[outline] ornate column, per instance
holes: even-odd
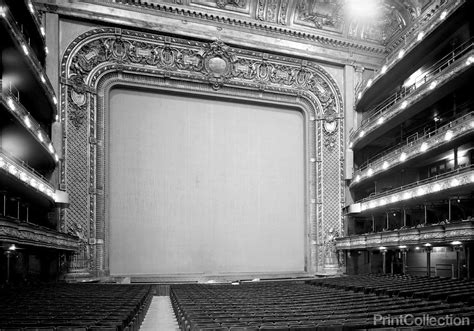
[[[323,245],[323,274],[336,274],[341,271],[339,270],[335,242],[335,238],[340,236],[342,232],[343,217],[342,212],[345,202],[344,170],[345,164],[344,127],[344,116],[342,109],[338,109],[333,98],[321,94],[321,99],[326,103],[323,107],[324,111],[322,124],[322,152],[320,156],[321,162],[320,169],[322,176],[317,179],[322,180],[322,190],[318,195],[321,202],[320,208],[320,212],[318,216],[319,231],[322,231]]]

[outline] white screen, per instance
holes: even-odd
[[[115,89],[110,92],[110,113],[108,149],[109,155],[108,185],[110,240],[110,270],[112,275],[147,275],[286,272],[304,271],[305,245],[305,159],[304,118],[300,112],[261,105],[130,89]]]

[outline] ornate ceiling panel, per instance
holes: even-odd
[[[234,19],[238,17],[244,21],[259,21],[288,27],[297,31],[308,32],[326,32],[344,37],[383,44],[387,43],[392,37],[398,34],[409,24],[418,18],[426,10],[448,0],[364,0],[364,7],[372,1],[373,7],[365,9],[365,12],[373,11],[373,15],[360,19],[352,16],[352,8],[360,5],[353,0],[160,0],[138,1],[132,0],[133,3],[148,6],[157,6],[161,4],[174,5],[184,8],[190,8],[204,15],[212,15],[227,16]],[[115,3],[130,2],[125,0],[111,0]]]
[[[204,8],[209,8],[222,10],[231,12],[235,12],[245,14],[250,14],[250,0],[191,0],[191,5],[200,6]]]
[[[298,0],[296,5],[293,23],[295,25],[299,25],[311,28],[326,30],[342,33],[344,21],[343,12],[343,0],[331,0],[327,1],[323,0]]]

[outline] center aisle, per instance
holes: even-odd
[[[169,296],[154,296],[150,306],[142,324],[139,329],[142,330],[167,331],[172,331],[179,330],[179,328],[174,312],[172,308],[172,304]]]

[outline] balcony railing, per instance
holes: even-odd
[[[405,185],[379,193],[374,194],[368,197],[358,201],[354,204],[360,204],[360,212],[363,212],[367,210],[379,208],[409,200],[419,198],[446,190],[474,184],[474,165],[467,165],[469,166],[460,167],[452,171],[448,172]]]
[[[422,155],[434,147],[439,147],[444,144],[470,133],[474,132],[474,112],[471,112],[450,122],[434,130],[420,134],[411,135],[405,144],[396,146],[373,157],[363,164],[354,174],[356,179],[350,184],[353,186],[377,174],[381,173],[418,156]],[[400,158],[404,155],[403,159]]]
[[[4,103],[6,107],[31,134],[37,140],[56,162],[60,161],[56,153],[49,136],[39,123],[29,113],[20,102],[20,95],[18,91],[11,82],[5,84],[4,81],[0,80],[1,95],[2,103]]]
[[[28,186],[39,192],[41,194],[49,199],[54,200],[55,196],[55,190],[51,184],[49,183],[47,179],[25,163],[17,159],[10,155],[6,152],[0,148],[0,172],[2,170],[10,175],[15,177]]]
[[[56,110],[57,100],[54,90],[45,72],[36,55],[33,51],[17,23],[9,12],[1,6],[2,10],[0,13],[0,20],[5,20],[8,29],[14,41],[17,45],[19,50],[25,55],[27,65],[32,69],[39,86],[44,90],[46,98],[51,106],[51,109]]]
[[[393,45],[397,42],[394,40],[387,45],[387,49],[391,49],[389,54],[386,59],[386,63],[383,69],[377,73],[377,75],[371,78],[372,84],[374,83],[396,64],[404,55],[400,56],[401,52],[405,54],[409,52],[419,44],[425,37],[431,33],[462,5],[466,0],[458,0],[456,1],[444,1],[437,10],[437,13],[433,15],[428,14],[422,17],[420,21],[414,23],[412,28],[407,31],[403,31],[401,36],[397,37],[399,41],[404,40],[396,46]],[[366,86],[360,93],[362,94],[370,88],[370,86]]]
[[[45,43],[45,33],[44,29],[41,25],[38,12],[36,10],[31,0],[22,0],[26,2],[33,21],[40,36],[41,36],[43,43]]]
[[[28,223],[20,223],[0,218],[0,227],[2,230],[0,233],[0,240],[5,241],[12,241],[19,244],[28,245],[71,251],[79,249],[81,242],[78,237],[42,227],[35,226]]]
[[[423,73],[420,76],[411,86],[404,88],[400,91],[395,93],[371,110],[369,116],[363,120],[360,127],[356,130],[351,132],[350,139],[352,143],[364,136],[361,132],[365,131],[375,124],[379,125],[385,122],[389,116],[389,113],[396,109],[403,110],[408,107],[407,97],[415,94],[414,92],[421,90],[428,90],[432,91],[443,82],[435,80],[442,74],[448,72],[448,69],[455,68],[464,68],[464,65],[469,66],[474,63],[474,39],[470,39],[469,41],[463,44],[444,57],[429,68]],[[450,79],[452,75],[448,75],[445,79]]]
[[[382,246],[388,246],[397,247],[400,245],[421,245],[425,243],[438,244],[449,244],[453,241],[469,241],[474,239],[474,221],[470,219],[444,224],[434,224],[421,227],[415,227],[390,231],[378,232],[361,235],[354,235],[340,238],[336,238],[336,249],[355,249],[376,248]]]

